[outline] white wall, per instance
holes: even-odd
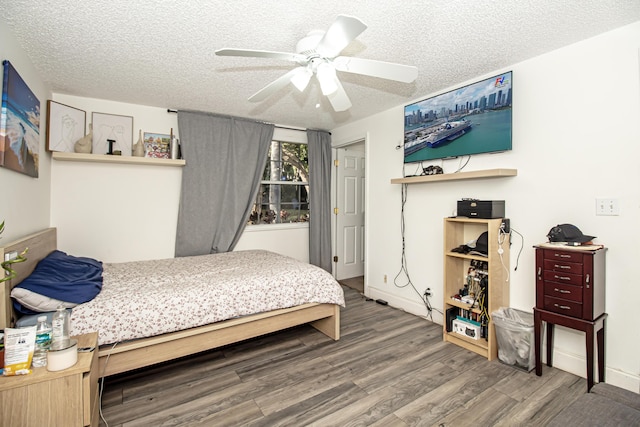
[[[175,167],[71,162],[54,160],[52,164],[51,201],[51,225],[58,228],[58,245],[60,249],[74,255],[90,256],[107,262],[170,258],[175,254],[175,237],[183,167]],[[166,109],[55,93],[52,100],[87,111],[87,130],[93,112],[134,116],[134,143],[138,138],[139,128],[144,132],[169,133],[172,127],[175,134],[179,134],[176,113],[168,113]],[[308,225],[298,226],[263,226],[247,227],[235,250],[256,249],[267,249],[308,262]],[[285,129],[276,129],[273,137],[289,141],[306,142],[306,133]]]
[[[93,257],[106,262],[115,262],[159,258],[169,258],[174,256],[176,226],[182,175],[182,167],[118,164],[86,163],[52,160],[51,210],[51,225],[58,228],[58,248],[71,254]],[[134,116],[134,143],[138,140],[139,131],[169,134],[172,127],[177,135],[177,115],[165,109],[55,93],[52,100],[86,111],[87,115],[87,131],[93,112]]]
[[[511,69],[513,73],[513,151],[505,153],[474,156],[465,170],[485,169],[501,167],[518,169],[518,177],[410,185],[405,209],[407,264],[411,279],[420,294],[429,286],[433,292],[432,305],[442,311],[443,250],[442,219],[456,210],[456,201],[464,197],[505,200],[512,227],[524,236],[524,242],[516,233],[511,249],[511,306],[531,312],[535,302],[534,261],[533,245],[543,241],[550,228],[559,223],[574,223],[586,234],[597,235],[596,241],[608,247],[606,309],[608,313],[606,347],[607,381],[638,392],[640,387],[640,341],[634,328],[639,322],[637,273],[634,264],[640,260],[640,200],[638,159],[640,155],[640,70],[639,64],[640,26],[639,22],[473,80],[477,80]],[[395,148],[403,139],[403,105],[375,116],[332,130],[334,145],[367,137],[367,173],[366,293],[370,296],[383,298],[393,305],[423,316],[427,313],[417,294],[410,287],[398,288],[392,279],[400,271],[401,247],[400,222],[401,186],[390,184],[390,179],[402,176],[403,152]],[[558,327],[555,341],[554,366],[582,376],[586,375],[584,334]],[[617,198],[620,203],[620,216],[595,216],[595,198]],[[446,173],[457,169],[458,160],[447,160],[443,165]],[[434,320],[442,324],[441,312],[433,312]],[[406,173],[416,173],[411,166]],[[518,253],[522,249],[517,270]],[[424,94],[421,99],[436,94]]]
[[[19,47],[14,37],[8,29],[4,20],[0,18],[0,59],[9,60],[15,69],[40,102],[40,123],[39,178],[34,178],[5,168],[0,166],[0,187],[2,195],[0,202],[0,222],[5,221],[5,230],[0,239],[0,246],[46,227],[49,225],[50,177],[50,157],[45,149],[46,120],[46,101],[51,94],[40,78],[30,61]]]
[[[263,225],[247,226],[234,251],[253,249],[263,249],[268,250],[297,259],[303,262],[309,262],[309,233],[308,224],[283,225]]]

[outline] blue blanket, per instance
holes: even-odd
[[[62,301],[80,304],[91,300],[97,296],[101,290],[103,282],[103,267],[101,262],[90,258],[72,256],[60,251],[56,250],[39,262],[31,275],[26,278],[17,286],[48,297]]]

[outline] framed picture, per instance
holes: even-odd
[[[93,112],[92,117],[93,145],[92,154],[105,154],[109,152],[109,144],[108,140],[114,141],[112,145],[113,151],[121,151],[121,156],[131,156],[133,137],[133,117],[129,116],[117,115]]]
[[[171,136],[168,134],[164,134],[144,132],[145,157],[154,158],[159,158],[170,159],[170,140]]]
[[[46,132],[47,148],[50,151],[74,152],[74,147],[76,142],[85,136],[86,124],[86,112],[48,99],[47,104],[47,128]]]
[[[40,102],[8,60],[4,60],[3,81],[0,120],[0,166],[34,177],[38,178],[38,170],[40,146],[39,130],[40,126]]]

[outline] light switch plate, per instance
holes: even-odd
[[[601,216],[616,216],[620,215],[619,204],[618,199],[610,198],[597,198],[596,201],[596,215]]]

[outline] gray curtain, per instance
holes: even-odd
[[[178,111],[178,122],[182,153],[186,163],[183,172],[181,196],[178,217],[175,256],[188,256],[231,251],[237,243],[248,220],[264,169],[274,129],[273,125],[203,112]]]
[[[310,192],[309,203],[310,214],[309,233],[309,262],[332,273],[331,226],[331,169],[332,165],[331,158],[331,136],[329,132],[307,130],[308,147],[309,183]]]

